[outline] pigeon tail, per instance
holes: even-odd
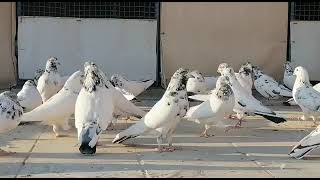
[[[137,137],[141,134],[145,132],[146,128],[146,124],[145,126],[144,122],[142,118],[140,121],[135,124],[131,126],[127,129],[117,134],[112,143],[121,143],[126,140],[129,139]]]
[[[256,115],[259,115],[267,119],[268,120],[269,120],[277,124],[281,123],[286,122],[286,121],[287,120],[282,117],[280,117],[275,114],[271,114],[260,112],[255,112]]]
[[[319,147],[320,143],[315,144],[306,146],[302,146],[300,142],[299,144],[294,147],[289,154],[292,158],[293,157],[297,159],[301,159],[302,158],[313,150]]]

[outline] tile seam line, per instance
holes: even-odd
[[[239,147],[234,143],[233,142],[231,143],[234,148],[235,148],[237,152],[243,155],[248,159],[246,160],[252,161],[266,173],[272,177],[272,178],[276,178],[277,177],[273,175],[270,171],[266,169],[257,162],[259,161],[257,161],[253,158],[252,158],[246,153],[239,151],[237,147]]]
[[[32,146],[28,152],[28,154],[24,159],[22,162],[20,167],[18,171],[17,172],[17,173],[14,178],[17,178],[25,165],[27,160],[28,160],[31,155],[31,154],[37,143],[40,139],[40,135],[41,136],[43,132],[43,128],[42,130],[35,141],[34,142]]]

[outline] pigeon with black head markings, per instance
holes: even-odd
[[[172,137],[176,129],[176,126],[185,115],[189,107],[189,103],[187,97],[186,84],[189,77],[188,70],[181,68],[174,73],[166,90],[166,91],[162,97],[152,108],[145,116],[141,118],[139,122],[131,126],[127,129],[117,134],[112,143],[122,143],[127,140],[145,134],[152,134],[157,136],[158,150],[159,152],[168,151],[174,151],[175,149],[172,145]],[[166,148],[162,148],[161,145],[164,140],[168,142],[169,146]]]
[[[19,103],[17,99],[17,95],[14,93],[10,91],[6,91],[0,94],[0,133],[5,133],[10,131],[14,129],[18,126],[20,122],[20,118],[23,114],[23,109]],[[0,155],[6,155],[10,154],[10,153],[0,149]]]
[[[248,91],[243,88],[237,80],[235,76],[235,74],[232,67],[225,63],[222,63],[218,68],[218,72],[222,75],[226,76],[230,79],[231,87],[233,91],[235,98],[235,103],[234,110],[237,114],[237,118],[240,119],[239,124],[241,127],[241,122],[244,117],[248,115],[254,115],[254,114],[262,116],[268,120],[278,124],[279,123],[285,122],[286,120],[278,114],[274,112],[270,109],[265,106],[258,100],[251,95]]]
[[[283,82],[286,87],[292,90],[295,82],[295,78],[296,78],[293,74],[294,70],[292,66],[292,63],[288,61],[287,60],[284,64],[284,71]]]
[[[52,57],[47,60],[46,65],[45,72],[43,72],[43,73],[38,80],[37,87],[38,90],[42,98],[42,101],[45,102],[51,97],[59,91],[62,87],[63,86],[61,77],[59,73],[58,72],[58,67],[56,66],[60,65],[60,64],[57,59],[58,58]]]
[[[210,99],[196,106],[190,108],[187,113],[185,117],[190,120],[205,126],[205,130],[200,135],[206,137],[212,136],[207,132],[211,126],[215,124],[219,126],[224,125],[222,126],[227,126],[224,121],[224,117],[233,113],[233,109],[235,101],[233,92],[230,86],[230,82],[228,77],[224,76],[220,76],[217,81],[216,84],[217,87],[211,91],[210,95]]]
[[[111,84],[112,82],[113,86],[117,88],[117,90],[120,90],[128,100],[132,100],[133,99],[149,88],[154,82],[154,80],[153,80],[135,81],[129,80],[119,74],[115,74],[111,76]]]
[[[290,89],[283,87],[285,86],[280,86],[280,84],[271,77],[265,74],[256,66],[253,67],[254,81],[254,85],[256,90],[264,97],[270,99],[277,99],[281,97],[281,96],[288,97],[292,97],[292,92]]]
[[[102,74],[102,72],[98,69],[97,65],[92,62],[86,62],[84,66],[84,77],[82,87],[78,96],[76,100],[75,109],[75,127],[77,128],[78,140],[80,145],[79,150],[82,154],[90,155],[96,153],[96,148],[100,135],[107,127],[111,122],[113,118],[113,114],[114,106],[112,100],[112,91],[106,83],[106,80]]]

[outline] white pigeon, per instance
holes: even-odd
[[[0,94],[0,133],[5,133],[16,128],[19,125],[20,121],[20,117],[21,117],[23,113],[23,109],[20,105],[17,99],[17,95],[14,93],[10,91],[4,91],[4,92]],[[0,149],[0,155],[5,155],[10,154],[10,153]]]
[[[253,84],[252,75],[252,65],[249,61],[241,66],[238,73],[235,73],[235,75],[237,79],[241,86],[251,94],[252,94],[252,88]],[[188,98],[192,100],[202,101],[206,101],[210,99],[210,92],[205,92],[207,93],[197,94],[189,94]],[[208,89],[210,89],[209,86]]]
[[[264,97],[270,99],[277,99],[281,97],[281,96],[288,97],[292,97],[292,91],[282,86],[280,86],[280,84],[271,77],[265,74],[256,66],[253,67],[254,85],[255,89]]]
[[[60,64],[55,57],[52,57],[47,60],[45,72],[42,74],[38,81],[37,88],[42,98],[42,101],[45,102],[51,97],[59,91],[62,87],[63,86],[60,74],[58,72],[57,65],[59,65]]]
[[[270,109],[266,107],[258,100],[245,90],[236,79],[235,74],[232,67],[225,63],[223,63],[219,65],[218,69],[218,73],[221,73],[220,74],[228,77],[230,81],[232,90],[234,94],[235,98],[235,103],[234,110],[237,114],[237,118],[241,121],[239,121],[239,125],[241,126],[241,122],[243,118],[247,115],[254,115],[254,114],[262,116],[268,120],[278,124],[286,121],[284,118],[274,112]]]
[[[96,149],[96,145],[101,132],[100,131],[106,130],[108,126],[120,116],[128,116],[132,115],[140,118],[147,113],[136,106],[131,102],[125,98],[121,92],[115,89],[115,88],[105,75],[94,63],[90,62],[86,62],[84,66],[85,72],[85,79],[83,82],[83,87],[81,90],[76,102],[76,109],[75,114],[76,122],[75,122],[78,132],[78,139],[81,145],[79,149],[82,154],[91,154],[95,153]],[[97,127],[99,131],[95,133],[91,129],[97,129]]]
[[[81,88],[82,88],[81,82],[81,78],[83,75],[81,71],[75,71],[69,78],[66,82],[62,89],[41,105],[31,111],[26,113],[21,117],[21,121],[24,122],[40,121],[53,126],[53,130],[57,138],[58,137],[63,135],[62,130],[67,130],[70,128],[68,122],[68,121],[71,116],[75,111],[75,103]]]
[[[21,90],[17,93],[18,100],[21,106],[23,107],[24,111],[25,112],[26,112],[30,111],[39,106],[42,104],[42,100],[41,96],[36,87],[36,85],[34,81],[32,80],[27,80],[24,84]]]
[[[112,100],[112,96],[113,90],[107,86],[106,81],[101,72],[95,64],[91,62],[85,62],[83,86],[77,98],[75,106],[75,127],[77,128],[78,140],[80,145],[79,150],[82,154],[92,154],[96,153],[96,146],[100,135],[102,131],[106,129],[111,122],[113,118],[113,112],[114,106]]]
[[[236,72],[235,75],[237,79],[241,86],[251,94],[252,94],[253,80],[252,81],[253,71],[253,67],[251,63],[249,62],[246,63],[242,65],[241,66],[237,74]]]
[[[205,93],[209,90],[206,84],[205,80],[203,76],[199,71],[195,70],[190,72],[190,76],[191,76],[188,80],[186,87],[188,94],[198,94]]]
[[[293,89],[293,96],[294,100],[299,106],[302,110],[304,115],[303,115],[301,119],[304,120],[308,119],[310,116],[313,120],[315,124],[316,122],[316,118],[320,116],[320,92],[319,92],[313,88],[309,81],[309,76],[307,71],[304,67],[300,66],[299,66],[295,68],[294,73],[293,73],[296,77],[295,83]]]
[[[200,135],[206,137],[212,136],[207,132],[213,124],[220,124],[219,126],[226,124],[223,121],[224,117],[233,113],[233,109],[235,101],[228,77],[224,76],[220,76],[216,82],[217,87],[211,92],[210,99],[196,106],[190,108],[187,113],[185,117],[186,118],[200,124],[205,126],[205,130]]]
[[[282,103],[284,104],[282,105],[291,106],[298,105],[294,100],[294,98],[291,98],[286,101]],[[317,84],[312,87],[317,91],[320,92],[320,83]]]
[[[145,134],[153,134],[157,136],[158,150],[159,152],[166,151],[173,151],[174,149],[172,146],[172,137],[177,125],[180,121],[182,117],[184,117],[189,107],[189,103],[187,97],[186,85],[188,78],[188,71],[180,67],[173,75],[168,86],[166,91],[163,96],[151,109],[148,113],[135,124],[131,126],[127,129],[117,134],[112,143],[121,143],[128,139],[133,138]],[[161,148],[161,143],[166,139],[169,145],[168,148]]]
[[[306,155],[310,153],[311,151],[320,147],[320,126],[319,126],[314,130],[310,133],[310,134],[306,136],[295,145],[290,152],[289,155],[297,159],[301,159]]]
[[[150,87],[154,82],[154,80],[135,81],[133,81],[129,80],[122,76],[118,74],[114,74],[111,78],[111,84],[112,82],[113,86],[118,87],[128,100],[132,100],[135,96],[136,97]],[[129,96],[125,96],[128,94],[129,92]]]
[[[286,87],[292,90],[295,82],[295,78],[296,78],[293,74],[294,69],[293,68],[291,62],[287,61],[284,64],[284,71],[283,82]]]

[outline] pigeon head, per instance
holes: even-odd
[[[300,66],[296,67],[293,73],[293,75],[297,76],[296,77],[296,81],[299,80],[297,81],[304,83],[302,84],[310,85],[308,72],[307,71],[304,67]]]
[[[97,65],[92,62],[86,62],[84,66],[84,75],[83,86],[87,92],[92,92],[97,90],[97,87],[103,87],[104,85],[103,81],[103,77],[100,70],[98,69]]]
[[[45,71],[49,73],[50,72],[57,72],[57,66],[61,64],[59,63],[57,58],[55,57],[51,57],[47,60],[46,64],[46,68]]]
[[[17,94],[11,91],[5,91],[0,94],[1,95],[13,101],[17,104],[20,105],[20,102],[19,104]]]
[[[288,61],[287,60],[284,64],[285,72],[291,74],[293,74],[293,70],[294,72],[292,65],[292,63]]]
[[[235,76],[235,73],[232,67],[230,66],[226,66],[228,67],[224,67],[220,69],[220,74],[224,76],[228,76],[229,78]]]
[[[79,145],[80,143],[79,151],[83,154],[89,155],[97,153],[96,152],[96,145],[98,141],[101,130],[102,130],[97,123],[97,121],[93,121],[83,124],[82,128],[81,129],[77,129],[78,131],[78,135]]]
[[[188,79],[194,79],[199,82],[204,82],[205,81],[203,76],[202,73],[198,72],[200,71],[195,70],[193,72],[192,70],[189,74],[190,78]]]
[[[11,91],[5,91],[1,93],[3,95],[13,100],[17,100],[17,94]]]
[[[71,89],[73,91],[78,92],[80,91],[82,86],[81,83],[81,78],[83,77],[83,73],[79,70],[79,71],[74,72],[67,80],[64,85],[64,88]]]
[[[36,87],[36,83],[32,80],[27,80],[24,85],[25,86]]]
[[[253,67],[251,63],[249,62],[246,63],[242,65],[241,66],[239,70],[239,73],[242,73],[246,75],[247,76],[251,75],[253,71]]]
[[[124,83],[126,80],[125,78],[118,74],[113,74],[115,75],[112,75],[111,79],[110,83],[111,82],[113,86],[118,87],[123,87]]]
[[[222,63],[220,64],[219,64],[217,72],[221,74],[222,74],[223,70],[231,66],[226,63]]]
[[[229,77],[225,76],[221,76],[217,79],[216,86],[216,94],[218,98],[224,101],[229,99],[230,96],[234,94],[233,93],[231,86],[233,85],[231,85]]]
[[[189,70],[183,68],[179,68],[172,76],[167,89],[171,89],[169,90],[175,89],[176,91],[185,90],[188,79],[194,77],[190,74]]]

